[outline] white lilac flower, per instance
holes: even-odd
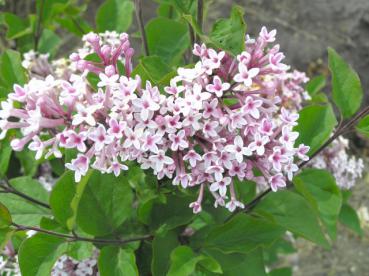
[[[61,78],[57,74],[34,77],[24,86],[14,85],[14,91],[0,109],[1,139],[11,129],[20,129],[21,136],[12,140],[11,145],[14,150],[21,150],[27,145],[40,159],[44,152],[46,158],[53,154],[60,159],[62,154],[61,148],[76,149],[79,155],[65,166],[74,172],[77,183],[92,168],[117,175],[128,169],[127,161],[135,161],[144,169],[151,169],[158,179],[165,177],[173,179],[173,184],[188,188],[199,188],[199,197],[191,206],[194,212],[200,212],[205,189],[209,189],[217,206],[224,206],[231,211],[244,206],[237,198],[234,188],[233,178],[252,180],[262,185],[266,183],[275,191],[284,187],[287,180],[293,178],[298,160],[307,160],[308,146],[294,144],[298,134],[291,130],[297,123],[298,113],[284,105],[286,95],[293,98],[301,89],[300,84],[305,80],[302,75],[287,71],[288,66],[282,63],[284,56],[277,46],[272,46],[277,32],[263,28],[256,40],[246,39],[246,50],[234,57],[225,52],[209,48],[204,44],[194,46],[193,53],[200,58],[193,68],[179,68],[167,87],[163,87],[164,94],[160,94],[159,88],[148,81],[144,84],[139,75],[132,77],[132,60],[133,52],[127,34],[106,33],[101,35],[91,33],[84,36],[85,47],[71,55],[66,76]],[[99,78],[98,89],[93,89],[86,78],[87,74],[93,74]],[[91,53],[97,54],[102,62],[91,61],[84,58]],[[124,75],[116,71],[118,61],[125,65]],[[348,166],[350,173],[357,163],[348,160]],[[253,174],[259,168],[261,176]]]

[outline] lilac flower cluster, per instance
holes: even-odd
[[[363,159],[354,156],[350,156],[349,151],[349,141],[342,137],[340,137],[334,141],[309,163],[309,167],[329,170],[335,178],[338,186],[342,189],[349,189],[353,187],[358,179],[362,177],[364,166]],[[279,75],[279,86],[277,94],[281,97],[281,105],[291,112],[297,112],[302,109],[303,105],[307,103],[311,99],[308,93],[304,90],[303,86],[308,80],[304,72],[294,71]]]
[[[307,91],[306,92],[303,86],[309,79],[304,72],[299,71],[295,70],[289,73],[289,71],[279,75],[279,86],[277,90],[277,95],[281,96],[281,105],[290,111],[294,111],[295,112],[300,110],[307,101],[311,100],[311,98]]]
[[[5,245],[4,249],[1,250],[0,255],[0,269],[1,275],[8,276],[21,276],[20,270],[18,262],[18,257],[14,249],[14,248],[10,242],[9,242]]]
[[[51,276],[92,276],[99,275],[97,266],[97,262],[98,254],[96,250],[93,256],[84,260],[80,261],[76,260],[71,257],[64,255],[59,258],[52,269]]]
[[[89,33],[85,39],[101,61],[92,61],[77,53],[71,55],[71,61],[80,72],[71,75],[69,80],[55,79],[51,74],[44,79],[33,78],[23,87],[16,85],[6,101],[1,102],[0,118],[1,138],[5,137],[8,129],[20,129],[23,137],[13,139],[10,146],[18,152],[26,146],[36,153],[36,159],[53,156],[60,158],[64,149],[75,149],[79,153],[66,167],[75,172],[75,179],[78,183],[91,167],[104,173],[120,174],[122,170],[128,170],[127,161],[136,161],[144,169],[152,169],[159,179],[166,177],[173,179],[173,184],[184,188],[199,187],[198,199],[190,205],[195,213],[200,212],[205,189],[209,189],[215,200],[214,206],[224,206],[232,211],[245,205],[237,199],[233,181],[236,176],[240,180],[251,180],[261,185],[268,185],[275,191],[286,186],[287,179],[291,180],[298,168],[296,164],[297,160],[307,160],[308,147],[302,144],[294,147],[298,134],[292,129],[297,124],[298,114],[281,107],[281,99],[278,94],[281,79],[290,68],[282,62],[284,55],[279,50],[279,45],[270,46],[275,40],[276,30],[269,32],[263,27],[257,40],[246,38],[244,51],[234,58],[225,52],[208,48],[203,44],[194,46],[193,54],[200,59],[193,68],[179,68],[177,74],[163,90],[149,82],[143,83],[139,75],[132,76],[132,57],[134,53],[126,34],[120,34],[119,43],[103,43],[97,34]],[[96,90],[89,84],[87,76],[96,74],[99,79]],[[125,74],[119,73],[118,60],[124,64]]]
[[[355,184],[357,180],[361,178],[364,170],[364,164],[363,159],[348,155],[348,140],[344,138],[340,137],[336,140],[320,154],[316,158],[312,160],[311,167],[329,170],[332,173],[336,180],[337,185],[342,189],[348,189],[352,188]]]
[[[28,74],[30,78],[43,79],[52,74],[55,78],[68,80],[72,73],[76,72],[76,68],[71,64],[70,60],[64,58],[60,58],[55,60],[50,60],[49,54],[44,54],[38,53],[32,50],[25,53],[23,56],[22,66],[26,69]]]

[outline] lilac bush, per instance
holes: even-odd
[[[97,11],[95,27],[89,25],[82,17],[84,9],[72,1],[56,3],[41,0],[36,3],[36,25],[8,12],[3,15],[8,41],[25,56],[23,62],[18,51],[7,49],[0,57],[0,247],[6,247],[0,263],[8,273],[16,275],[184,275],[274,275],[278,270],[269,273],[281,251],[292,246],[290,236],[301,237],[329,249],[336,239],[338,221],[361,235],[362,231],[355,210],[349,205],[347,192],[362,175],[365,161],[350,154],[344,135],[355,130],[361,138],[369,137],[369,107],[360,108],[363,93],[358,75],[333,49],[328,48],[328,65],[331,76],[331,97],[326,96],[326,76],[310,78],[283,62],[285,57],[276,41],[277,31],[263,27],[255,38],[247,35],[242,7],[234,6],[229,18],[218,19],[207,34],[203,30],[206,5],[201,1],[158,1],[158,16],[144,24],[141,0],[106,0]],[[62,32],[74,33],[84,45],[66,58],[55,58]],[[137,35],[127,36],[134,10],[141,42],[138,47],[133,47]]]

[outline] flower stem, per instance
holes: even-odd
[[[39,6],[37,18],[36,27],[34,38],[34,51],[36,51],[37,52],[39,44],[40,39],[42,34],[42,24],[43,16],[44,4],[45,0],[40,0],[40,4]]]
[[[202,31],[203,25],[203,11],[204,13],[203,6],[203,0],[198,0],[197,3],[197,23],[200,31]],[[200,39],[198,35],[196,39],[197,43],[201,42],[200,41]]]
[[[191,47],[190,45],[189,52],[190,62],[193,62],[193,58],[192,47],[194,45],[195,41],[195,34],[193,29],[191,25],[192,24],[188,24],[190,39]]]
[[[10,193],[18,196],[25,199],[26,200],[33,203],[48,209],[51,209],[51,207],[47,204],[36,199],[17,190],[13,187],[11,186],[7,177],[4,177],[2,181],[6,183],[1,183],[0,186],[3,190],[0,192],[6,193]]]
[[[144,26],[142,13],[142,9],[141,0],[136,0],[134,1],[135,5],[135,10],[137,23],[141,34],[142,43],[143,43],[144,52],[146,56],[149,56],[149,50],[148,46],[147,39]]]

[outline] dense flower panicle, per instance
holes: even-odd
[[[0,116],[1,134],[4,138],[8,129],[20,129],[22,136],[10,142],[13,149],[19,151],[26,147],[36,152],[36,158],[55,156],[60,158],[64,149],[75,149],[79,154],[65,166],[74,172],[77,183],[91,167],[105,173],[119,175],[122,170],[127,170],[126,161],[136,161],[145,169],[152,169],[159,179],[166,177],[173,179],[173,184],[186,188],[199,186],[199,198],[190,205],[195,213],[200,212],[206,188],[215,198],[214,206],[224,206],[231,211],[245,206],[237,198],[233,181],[235,176],[240,180],[252,180],[262,186],[269,185],[274,191],[283,188],[296,171],[298,161],[307,159],[308,146],[294,145],[298,135],[292,128],[297,125],[298,113],[283,108],[280,92],[282,81],[295,77],[296,73],[288,73],[289,66],[282,63],[284,55],[279,51],[279,45],[270,46],[275,39],[275,31],[268,32],[264,27],[256,41],[246,37],[245,50],[234,58],[225,52],[195,44],[193,52],[200,59],[193,68],[179,68],[176,75],[162,91],[148,81],[144,83],[138,75],[131,76],[133,50],[130,46],[127,34],[120,34],[118,40],[110,41],[90,32],[84,39],[89,45],[86,50],[71,55],[72,64],[79,72],[73,72],[68,80],[49,75],[43,79],[32,78],[24,87],[15,86],[7,101],[3,102]],[[95,90],[87,80],[87,74],[95,74],[100,79]],[[97,54],[99,62],[86,59],[87,52]],[[125,75],[121,75],[118,70],[118,59],[125,66]],[[296,89],[292,84],[288,84],[290,90]]]
[[[361,178],[364,167],[364,163],[362,159],[354,156],[350,156],[349,151],[349,141],[342,137],[340,137],[334,141],[308,164],[309,166],[314,168],[325,169],[331,172],[334,177],[335,177],[337,185],[342,189],[349,189],[353,187],[359,178]],[[282,100],[281,105],[285,108],[291,111],[298,112],[304,103],[311,99],[308,93],[303,89],[302,84],[307,82],[309,80],[304,73],[295,70],[295,71],[280,75],[280,82],[278,92]],[[292,173],[298,170],[297,166],[291,164],[290,169],[287,169],[289,179],[291,179],[293,174]],[[298,156],[302,150],[302,153],[301,159],[303,160],[308,150],[301,147],[297,154]]]
[[[305,73],[295,70],[291,72],[288,71],[284,74],[279,74],[279,86],[277,89],[277,93],[281,98],[281,105],[287,109],[292,110],[301,110],[303,103],[311,99],[310,95],[308,93],[302,86],[309,80],[305,74]]]
[[[354,156],[349,156],[348,152],[348,140],[344,138],[340,137],[337,140],[333,141],[330,147],[328,147],[312,161],[311,166],[322,169],[327,169],[332,173],[336,180],[338,186],[343,189],[349,189],[353,187],[358,179],[362,177],[362,175],[364,168],[364,163],[362,159]]]

